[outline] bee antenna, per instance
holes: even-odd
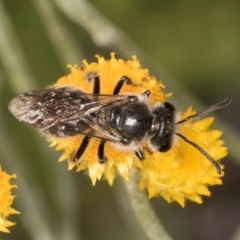
[[[174,133],[177,135],[181,138],[186,142],[194,147],[200,152],[215,166],[217,170],[218,174],[221,174],[221,168],[219,164],[204,150],[198,145],[194,142],[188,139],[184,136],[178,133]]]
[[[217,103],[197,113],[193,115],[191,115],[182,120],[181,120],[175,123],[177,124],[181,124],[190,120],[191,119],[195,119],[201,117],[210,113],[226,106],[232,101],[232,97],[227,97],[224,101]]]

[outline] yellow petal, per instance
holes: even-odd
[[[11,185],[10,180],[12,178],[16,178],[16,174],[10,175],[9,176],[6,172],[2,171],[1,166],[0,169],[0,231],[4,232],[9,233],[8,227],[13,226],[15,223],[8,221],[7,219],[10,214],[18,214],[20,213],[11,207],[14,197],[12,194],[12,188],[16,188],[18,186],[14,185]]]

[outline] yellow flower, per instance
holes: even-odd
[[[0,231],[4,232],[9,233],[8,227],[13,226],[15,223],[6,220],[10,214],[16,214],[20,213],[18,212],[11,207],[14,197],[11,193],[12,188],[16,188],[16,185],[11,185],[10,183],[10,179],[12,178],[16,178],[16,175],[8,175],[6,172],[2,171],[1,166],[0,168]]]
[[[145,160],[140,162],[133,152],[121,151],[115,148],[108,142],[106,142],[105,149],[105,154],[107,161],[103,164],[98,162],[97,154],[97,150],[100,140],[92,137],[89,144],[80,161],[76,163],[71,160],[77,151],[84,136],[80,135],[66,138],[59,138],[52,136],[47,137],[51,143],[51,147],[56,145],[57,150],[63,149],[65,151],[58,161],[68,160],[69,170],[76,166],[78,171],[87,171],[94,186],[96,181],[105,178],[111,186],[115,176],[119,173],[123,178],[128,179],[129,175],[129,170],[134,166],[139,169],[139,173],[140,189],[147,189],[150,197],[160,195],[169,202],[176,201],[183,207],[185,199],[189,199],[198,203],[202,202],[200,195],[205,195],[209,197],[210,193],[207,187],[209,185],[221,184],[220,178],[223,174],[219,175],[216,171],[215,167],[195,148],[183,140],[176,136],[172,147],[168,152],[157,152],[151,153],[146,149],[144,149]],[[85,81],[91,72],[99,73],[100,79],[101,94],[112,94],[115,86],[122,76],[126,76],[130,78],[134,84],[124,84],[120,93],[142,93],[147,90],[151,90],[150,100],[151,106],[158,102],[164,102],[166,97],[162,90],[165,86],[155,78],[149,75],[148,70],[143,68],[135,56],[131,60],[125,61],[121,59],[116,59],[112,52],[110,60],[105,60],[103,57],[97,56],[98,62],[88,63],[84,61],[81,67],[73,66],[69,66],[71,70],[70,74],[61,78],[53,87],[71,86],[80,90],[86,93],[92,93],[93,89],[93,81]],[[217,130],[208,130],[209,125],[213,122],[213,118],[208,118],[198,121],[189,121],[179,125],[177,131],[200,146],[216,160],[223,158],[227,153],[227,148],[222,146],[224,142],[220,140],[221,132]],[[190,107],[185,113],[179,117],[183,119],[188,116],[194,114]]]

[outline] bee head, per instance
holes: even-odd
[[[151,143],[153,147],[156,151],[164,152],[169,151],[172,146],[174,134],[181,138],[187,143],[191,145],[204,155],[216,168],[218,173],[221,174],[221,169],[219,164],[203,149],[199,145],[185,137],[185,136],[176,131],[176,125],[182,124],[192,119],[195,119],[201,117],[210,113],[226,106],[231,102],[232,98],[228,97],[223,101],[215,104],[193,115],[191,115],[182,120],[175,122],[175,107],[171,104],[167,102],[155,105],[153,113],[155,117],[153,121],[152,128],[152,134]]]
[[[151,137],[151,143],[156,151],[165,152],[169,150],[171,148],[174,135],[175,127],[175,106],[167,102],[166,102],[162,104],[158,104],[154,109],[153,113],[155,117],[155,121],[153,124],[154,129],[151,131],[154,132],[152,139]]]

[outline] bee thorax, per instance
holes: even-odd
[[[148,107],[145,103],[139,102],[130,102],[120,106],[113,104],[111,106],[103,107],[100,112],[98,119],[99,124],[106,129],[111,132],[116,132],[121,136],[123,144],[127,144],[134,140],[135,141],[141,141],[151,129],[152,120],[152,116],[150,111]]]

